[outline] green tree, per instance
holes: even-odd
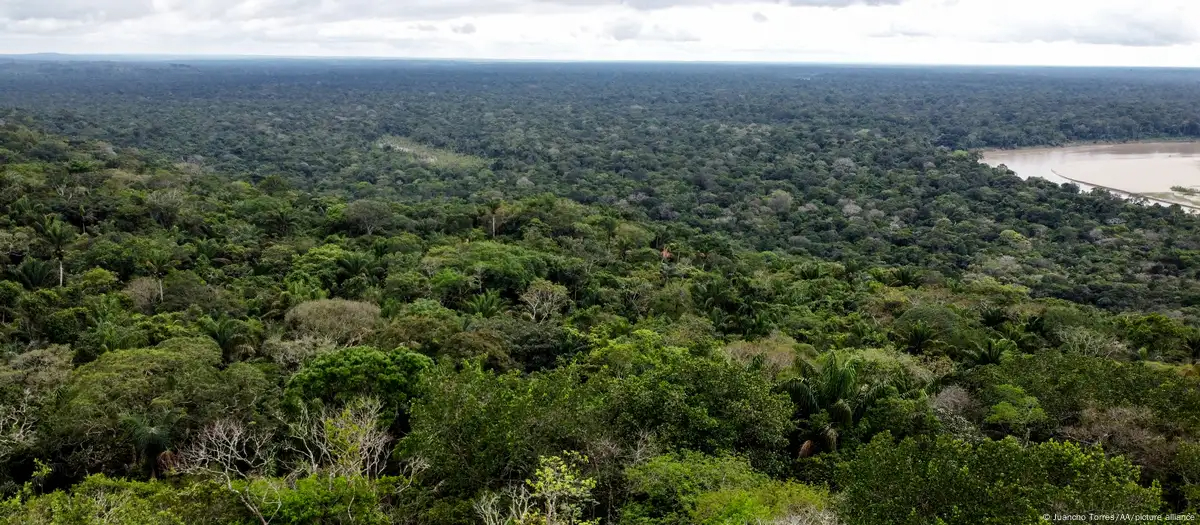
[[[272,388],[262,372],[249,365],[239,364],[221,370],[221,350],[209,339],[173,339],[153,348],[112,351],[79,368],[64,387],[60,400],[47,415],[45,430],[55,456],[69,463],[71,472],[102,471],[117,473],[151,472],[157,459],[153,454],[173,447],[206,421],[220,417],[231,417],[249,420],[256,418]],[[129,455],[131,449],[138,454],[132,459]]]
[[[989,339],[984,343],[977,343],[974,349],[967,349],[962,352],[971,366],[980,366],[992,364],[999,364],[1006,355],[1015,354],[1018,350],[1016,343],[1008,339],[1003,338],[1001,339]]]
[[[1016,433],[1023,436],[1024,441],[1028,442],[1035,426],[1044,422],[1048,419],[1045,411],[1041,408],[1037,398],[1029,395],[1020,387],[1005,384],[994,387],[995,395],[1000,401],[989,409],[985,422],[1001,426],[1011,433]]]
[[[198,322],[203,333],[213,339],[221,349],[224,362],[229,363],[234,361],[241,347],[251,342],[252,335],[249,325],[243,321],[226,317],[217,318],[205,317]]]
[[[777,520],[787,523],[789,518],[821,515],[829,505],[828,494],[824,491],[796,483],[778,481],[754,470],[745,459],[734,456],[715,457],[693,452],[684,452],[679,454],[659,456],[628,468],[625,473],[629,483],[630,498],[621,514],[624,522],[663,525],[746,523],[769,523]]]
[[[745,459],[734,456],[711,456],[696,452],[682,452],[675,455],[665,455],[652,458],[644,463],[630,466],[626,471],[631,497],[621,513],[633,523],[688,524],[700,497],[705,494],[724,490],[749,488],[768,482],[767,476],[755,471]]]
[[[485,318],[493,317],[503,312],[505,307],[503,300],[496,290],[487,290],[485,293],[474,296],[466,301],[465,310],[470,314]]]
[[[421,457],[430,465],[428,475],[441,480],[447,493],[472,497],[485,488],[499,489],[496,483],[508,476],[530,476],[536,470],[539,456],[551,456],[562,450],[585,449],[588,443],[610,443],[623,450],[632,447],[633,443],[613,440],[602,409],[605,399],[600,383],[584,382],[579,369],[567,368],[535,373],[524,376],[516,373],[496,374],[484,370],[475,362],[457,371],[452,363],[442,363],[423,376],[422,395],[411,407],[411,432],[402,439],[397,451],[402,457]]]
[[[202,482],[179,485],[156,481],[147,482],[116,479],[94,473],[70,488],[0,503],[0,523],[16,525],[81,524],[104,523],[118,525],[181,525],[191,523],[238,523],[250,518],[234,501]]]
[[[39,233],[50,248],[52,253],[58,264],[58,286],[62,287],[64,283],[64,267],[63,257],[66,247],[74,241],[78,235],[73,227],[65,223],[55,216],[47,216],[38,226]]]
[[[815,365],[805,361],[800,362],[800,377],[784,382],[781,387],[789,396],[795,408],[795,417],[803,422],[799,442],[804,443],[799,451],[802,456],[812,455],[820,444],[832,451],[836,451],[844,434],[852,430],[874,404],[885,397],[896,393],[886,381],[872,382],[861,379],[857,363],[834,352],[825,355]]]
[[[576,452],[569,452],[561,456],[539,457],[539,466],[532,479],[525,481],[532,492],[531,497],[541,502],[541,508],[533,513],[528,519],[536,523],[544,522],[548,525],[599,525],[599,520],[586,521],[582,519],[586,505],[593,504],[592,493],[596,486],[596,481],[580,474],[580,466],[589,462],[588,458]]]
[[[794,410],[786,395],[774,391],[769,380],[762,372],[728,360],[694,356],[681,349],[661,346],[661,338],[639,330],[628,342],[614,343],[595,351],[588,359],[595,366],[607,366],[613,377],[608,381],[606,411],[614,426],[631,438],[644,433],[653,433],[662,445],[713,453],[743,453],[762,468],[775,467],[793,425],[790,416]]]
[[[428,357],[400,348],[386,352],[372,347],[352,347],[317,356],[305,363],[297,373],[288,381],[285,394],[298,402],[305,403],[319,401],[328,406],[341,406],[357,398],[369,396],[383,401],[382,424],[386,426],[396,423],[404,425],[409,404],[419,396],[418,384],[421,374],[433,364]]]
[[[986,441],[973,445],[944,436],[896,441],[885,432],[857,451],[853,459],[840,465],[838,481],[843,488],[841,515],[855,524],[1039,524],[1043,514],[1157,514],[1163,506],[1159,486],[1145,487],[1138,485],[1139,469],[1121,457],[1108,458],[1102,450],[1053,441],[1024,447],[1016,440]]]
[[[43,287],[49,286],[53,281],[54,271],[53,267],[50,263],[36,259],[31,258],[24,261],[16,267],[10,270],[11,274],[28,289],[33,290]]]
[[[348,204],[343,212],[345,220],[352,226],[366,235],[373,235],[375,231],[386,228],[393,222],[394,212],[388,203],[380,201],[369,200],[358,200]]]
[[[1182,478],[1182,494],[1186,500],[1188,512],[1195,512],[1200,509],[1200,443],[1188,442],[1179,444],[1172,466],[1175,474]]]

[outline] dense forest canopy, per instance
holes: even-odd
[[[0,62],[0,516],[13,523],[388,523],[454,524],[1037,523],[1045,513],[1193,513],[1200,502],[1200,219],[1176,207],[1145,206],[985,166],[978,149],[1200,136],[1200,72],[1167,70],[937,68],[662,64],[528,64],[372,61],[8,62]]]

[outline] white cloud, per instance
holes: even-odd
[[[1061,0],[979,0],[945,1],[940,4],[936,1],[929,1],[921,8],[900,11],[887,28],[875,36],[946,36],[968,41],[1029,43],[1034,42],[1071,42],[1083,44],[1134,46],[1167,46],[1200,42],[1200,3],[1189,0],[1092,0],[1085,2]]]
[[[608,34],[613,38],[620,41],[625,40],[634,40],[641,34],[643,27],[642,23],[637,20],[626,18],[622,18],[611,23],[607,30]]]
[[[696,42],[699,38],[683,30],[666,27],[659,25],[647,26],[637,19],[623,18],[611,23],[607,28],[607,32],[614,40],[621,41],[637,40],[646,41],[677,42]]]
[[[365,0],[0,0],[0,52],[148,53],[189,54],[370,55],[457,58],[832,61],[871,62],[1200,66],[1200,1],[1192,0],[398,0],[391,2]]]

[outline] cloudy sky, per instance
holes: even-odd
[[[123,53],[604,60],[681,60],[1078,65],[1200,66],[1200,0],[0,0],[0,53]]]

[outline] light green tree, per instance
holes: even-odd
[[[585,507],[593,503],[592,492],[596,486],[595,479],[584,476],[579,467],[588,462],[588,457],[575,452],[565,452],[559,456],[540,457],[538,467],[532,479],[526,480],[524,485],[508,489],[505,494],[509,503],[508,509],[500,509],[501,495],[493,493],[486,495],[475,502],[475,510],[485,525],[599,525],[600,519],[583,520]]]
[[[1037,398],[1029,395],[1020,387],[1009,384],[994,386],[994,392],[1001,401],[992,406],[985,420],[987,422],[1005,427],[1009,432],[1022,435],[1025,442],[1028,442],[1033,429],[1038,424],[1048,420],[1046,412],[1042,409]]]

